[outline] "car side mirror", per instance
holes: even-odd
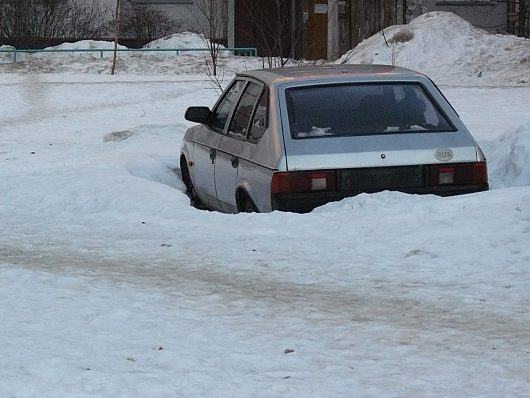
[[[208,107],[200,106],[191,106],[193,107],[188,107],[185,113],[185,119],[189,121],[204,124],[208,123],[210,119],[211,113],[210,109]]]

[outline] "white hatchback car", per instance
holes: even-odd
[[[422,74],[402,68],[380,65],[342,65],[340,66],[298,67],[250,71],[237,75],[211,110],[206,107],[189,107],[186,112],[186,119],[200,124],[189,129],[182,143],[180,158],[182,177],[193,204],[224,212],[269,212],[275,210],[307,212],[320,205],[364,192],[370,193],[384,190],[445,195],[469,193],[488,189],[487,166],[485,156],[455,111],[432,81]]]

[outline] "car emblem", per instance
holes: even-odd
[[[443,148],[445,149],[437,149],[435,153],[435,158],[440,161],[443,162],[445,162],[450,161],[453,157],[453,152],[452,150],[448,148]]]

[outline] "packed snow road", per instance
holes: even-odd
[[[295,307],[297,312],[309,309],[327,314],[344,315],[352,321],[386,322],[413,329],[447,328],[462,332],[484,334],[490,338],[505,338],[524,337],[530,327],[523,308],[528,302],[522,302],[520,308],[511,308],[512,314],[491,313],[488,298],[478,298],[478,305],[468,308],[462,303],[452,302],[449,297],[429,303],[411,297],[410,293],[423,283],[396,283],[392,280],[363,281],[346,287],[326,284],[300,283],[279,279],[263,271],[252,274],[224,269],[206,255],[195,259],[196,264],[190,264],[189,258],[169,260],[152,259],[156,264],[129,259],[105,259],[68,251],[63,248],[34,252],[2,247],[2,255],[13,265],[29,269],[73,275],[88,276],[103,277],[119,283],[129,283],[140,287],[155,288],[193,296],[214,294],[227,301],[252,301],[251,306],[256,305],[255,301],[274,306],[284,312]],[[471,288],[465,282],[458,285],[445,288],[456,291]],[[522,343],[521,348],[528,346],[529,341]],[[504,289],[513,288],[507,285]]]
[[[522,398],[528,390],[529,336],[528,301],[509,300],[509,309],[488,298],[476,298],[480,305],[469,306],[459,300],[442,299],[434,303],[407,298],[415,288],[414,284],[397,285],[391,280],[363,281],[346,289],[327,285],[301,284],[274,278],[258,272],[248,274],[220,269],[215,264],[191,266],[175,261],[153,265],[121,260],[107,260],[56,249],[56,254],[8,252],[10,270],[4,272],[4,290],[13,296],[6,304],[4,328],[11,329],[4,352],[22,358],[23,369],[7,364],[3,368],[8,380],[22,370],[34,380],[25,389],[31,396],[45,388],[52,388],[54,397],[76,390],[72,396],[88,396],[92,393],[105,396],[123,396],[143,394],[150,396],[191,395],[244,396],[274,396],[284,393],[317,397],[324,391],[331,396],[343,396],[351,391],[361,391],[366,397],[387,393],[391,396],[438,396],[474,394],[489,396],[507,391]],[[474,287],[463,284],[445,287],[454,294]],[[26,323],[13,322],[29,311],[36,315]],[[81,383],[85,393],[79,393],[75,383]],[[30,364],[35,357],[41,358],[34,366]],[[21,281],[26,289],[18,292]],[[34,335],[29,344],[26,334]],[[64,371],[68,376],[57,376]]]

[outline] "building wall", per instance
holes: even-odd
[[[233,24],[234,40],[235,47],[254,47],[258,49],[258,54],[265,57],[272,56],[282,56],[286,57],[292,54],[292,48],[294,43],[292,43],[291,28],[294,16],[295,25],[299,19],[297,11],[293,11],[292,6],[296,0],[282,0],[277,3],[274,1],[240,0],[236,0],[230,3],[230,9],[234,11]],[[300,10],[300,3],[295,8]],[[230,17],[228,21],[233,21]]]
[[[351,46],[353,47],[367,38],[387,27],[396,24],[396,0],[351,0]]]

